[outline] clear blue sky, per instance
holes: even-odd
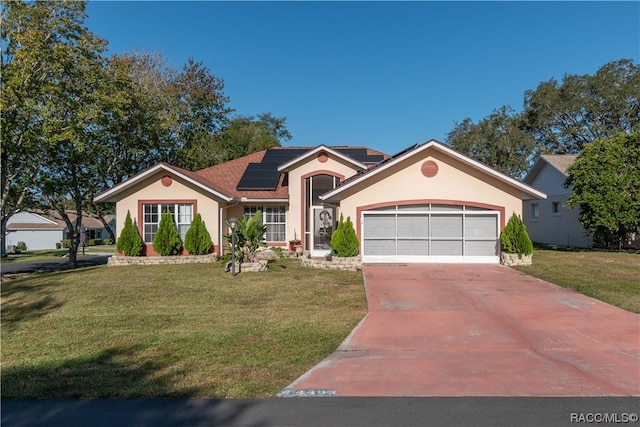
[[[294,137],[284,145],[365,145],[391,154],[432,138],[443,141],[455,124],[468,116],[476,122],[504,104],[521,111],[524,92],[551,78],[561,80],[564,74],[592,74],[609,61],[625,58],[640,62],[640,2],[250,2],[88,1],[86,26],[93,32],[108,41],[110,53],[150,50],[162,52],[173,67],[180,68],[192,56],[225,82],[225,92],[237,114],[253,115],[265,112],[287,117],[287,126]]]

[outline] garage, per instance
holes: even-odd
[[[377,263],[384,262],[401,262],[405,263],[420,262],[491,263],[499,263],[499,234],[500,212],[471,206],[462,206],[438,204],[425,204],[421,205],[400,205],[383,207],[362,212],[361,225],[362,246],[361,251],[363,262]]]

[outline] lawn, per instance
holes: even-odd
[[[529,266],[514,267],[528,274],[564,287],[576,290],[581,293],[635,313],[640,313],[640,254],[596,251],[567,251],[536,248],[533,255],[533,265]]]
[[[302,268],[297,260],[274,261],[267,273],[243,273],[232,279],[220,263],[156,266],[108,267],[104,266],[35,275],[1,282],[2,398],[231,397],[271,397],[332,352],[367,312],[361,273]]]
[[[68,254],[69,250],[67,249],[48,249],[44,250],[29,250],[16,254],[12,253],[8,253],[6,257],[1,260],[2,263],[12,263],[28,261],[38,261],[43,260],[58,259]],[[115,253],[115,245],[101,245],[99,246],[89,246],[85,247],[85,254],[98,253]],[[78,257],[82,257],[82,248],[80,247],[77,252]]]

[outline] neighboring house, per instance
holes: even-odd
[[[11,216],[7,224],[6,246],[8,250],[19,242],[25,242],[29,250],[42,249],[55,249],[63,240],[68,238],[69,231],[65,222],[57,212],[29,211],[21,211]],[[91,214],[83,213],[82,225],[85,230],[85,240],[100,238],[108,238],[109,234],[98,217]],[[116,221],[114,215],[106,218],[110,227],[115,231]],[[74,225],[77,218],[77,211],[67,211]]]
[[[499,262],[499,234],[511,213],[521,214],[523,200],[545,199],[543,192],[494,170],[432,139],[411,147],[392,157],[364,147],[282,147],[269,149],[195,172],[160,163],[98,195],[95,202],[116,202],[117,236],[121,232],[128,210],[144,240],[146,255],[154,255],[152,241],[159,224],[161,211],[170,210],[183,240],[194,214],[200,213],[212,237],[215,252],[219,253],[223,243],[222,235],[228,233],[226,222],[229,218],[252,215],[260,209],[267,229],[266,238],[268,246],[288,246],[290,240],[298,239],[312,256],[322,256],[330,253],[330,237],[341,215],[352,218],[360,243],[360,252],[364,262]]]
[[[565,188],[564,184],[568,176],[567,171],[577,157],[576,155],[541,155],[524,179],[525,183],[544,191],[549,197],[545,200],[529,200],[524,202],[523,211],[523,221],[532,240],[537,243],[586,248],[592,248],[593,240],[579,223],[579,207],[570,210],[566,205],[573,188]]]

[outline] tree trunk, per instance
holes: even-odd
[[[6,237],[7,233],[6,229],[9,217],[8,216],[6,217],[2,217],[1,221],[0,222],[0,246],[1,244],[0,252],[0,256],[4,258],[7,254],[6,253]]]
[[[114,245],[116,241],[115,233],[114,232],[105,220],[103,215],[101,214],[98,215],[104,227],[107,231],[109,234],[111,241]]]

